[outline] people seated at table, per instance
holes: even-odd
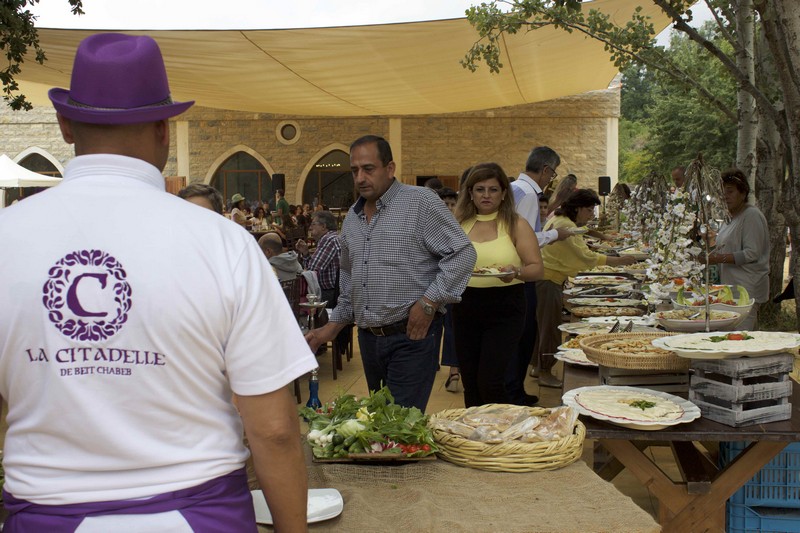
[[[298,204],[299,205],[294,206],[294,219],[298,227],[302,228],[302,237],[300,237],[304,239],[308,236],[309,227],[311,223],[311,217],[304,214],[303,206]]]
[[[270,219],[268,219],[267,215],[262,206],[258,206],[255,211],[253,218],[252,223],[253,230],[263,229],[268,227],[270,223]]]
[[[338,284],[341,247],[337,230],[337,221],[333,214],[325,211],[314,213],[309,228],[310,236],[317,244],[315,251],[311,253],[308,245],[303,239],[296,241],[296,246],[302,265],[308,270],[316,272],[322,292],[322,300],[328,302],[328,307],[334,308],[338,295]]]
[[[515,212],[513,197],[509,192],[509,181],[503,169],[495,163],[481,163],[472,168],[461,190],[456,209],[456,218],[477,252],[476,268],[496,268],[505,275],[498,277],[471,277],[460,303],[453,305],[453,319],[456,353],[459,363],[466,407],[491,403],[509,403],[505,387],[505,377],[511,354],[515,353],[524,327],[526,302],[522,281],[534,281],[541,278],[543,270],[537,239],[529,223]]]
[[[304,237],[304,229],[296,224],[292,216],[286,214],[283,218],[282,230],[287,243],[286,245],[289,250],[294,250],[296,242]]]
[[[537,304],[537,314],[539,329],[536,351],[536,357],[539,386],[560,387],[562,382],[551,373],[555,362],[554,355],[562,340],[561,332],[558,328],[562,321],[562,297],[563,286],[569,276],[573,276],[582,271],[606,264],[613,266],[632,264],[635,260],[632,256],[620,257],[607,256],[590,250],[581,235],[573,235],[561,241],[554,242],[543,248],[541,253],[544,264],[544,278],[536,282]],[[568,230],[585,226],[595,215],[595,209],[601,203],[595,191],[585,189],[577,189],[555,212],[555,216],[545,225],[545,230],[564,228]]]
[[[197,205],[201,206],[216,212],[221,215],[223,214],[223,199],[221,193],[216,189],[209,185],[201,183],[192,183],[178,192],[179,197]]]
[[[235,193],[231,199],[232,208],[231,213],[231,220],[244,227],[248,228],[253,224],[248,218],[245,210],[246,204],[246,200],[244,196],[239,193]]]
[[[769,231],[765,217],[758,208],[747,203],[750,188],[745,175],[741,170],[735,168],[722,172],[722,179],[725,201],[731,217],[730,221],[722,225],[716,237],[715,251],[708,256],[709,264],[720,264],[720,280],[723,285],[743,285],[755,302],[748,316],[737,328],[745,330],[756,328],[759,306],[769,299],[769,258],[770,254]]]
[[[279,235],[273,232],[269,232],[259,238],[258,243],[270,263],[275,270],[280,281],[286,281],[295,278],[304,271],[299,263],[297,253],[293,251],[283,251],[283,246]]]

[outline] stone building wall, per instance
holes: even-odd
[[[405,182],[414,183],[417,176],[456,176],[467,166],[482,161],[496,161],[512,176],[523,170],[526,157],[531,148],[538,145],[549,145],[563,157],[558,175],[577,174],[581,186],[597,187],[597,176],[610,174],[616,180],[616,147],[608,144],[617,140],[608,131],[615,131],[619,112],[619,90],[607,90],[587,93],[539,103],[475,112],[426,116],[345,118],[285,116],[218,110],[196,107],[176,119],[188,124],[188,171],[187,182],[208,181],[220,164],[237,150],[243,148],[265,163],[267,170],[285,174],[287,199],[291,202],[297,201],[305,179],[305,171],[332,146],[347,147],[355,138],[368,133],[384,135],[393,145]],[[72,157],[72,148],[63,142],[52,108],[43,106],[29,112],[13,112],[0,105],[0,150],[13,159],[25,151],[36,150],[62,166]],[[299,140],[288,145],[279,141],[276,129],[280,122],[290,120],[299,127]],[[176,127],[173,123],[172,148],[164,175],[177,175]],[[390,124],[400,124],[402,146],[398,147],[390,135]],[[611,153],[614,168],[608,168]]]

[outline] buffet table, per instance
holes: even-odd
[[[795,386],[792,395],[792,419],[784,421],[738,428],[729,427],[704,418],[658,431],[633,430],[581,416],[587,430],[587,439],[595,439],[659,499],[659,519],[665,532],[708,531],[725,531],[725,502],[789,443],[800,440],[800,387]],[[671,447],[677,464],[683,476],[682,480],[674,483],[644,452],[654,441]],[[753,442],[736,459],[723,468],[717,467],[713,447],[708,444],[724,441],[749,441]],[[596,370],[581,368],[565,365],[565,389],[600,383]],[[704,447],[712,448],[711,454],[702,452]]]
[[[658,532],[660,528],[653,518],[609,483],[599,478],[582,460],[556,471],[527,473],[497,473],[456,466],[441,460],[390,466],[309,463],[309,488],[337,488],[344,498],[344,512],[337,518],[309,525],[310,531],[385,532],[499,531],[508,532],[583,532],[587,531]],[[271,531],[268,527],[260,526],[260,531]]]

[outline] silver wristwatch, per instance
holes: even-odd
[[[428,316],[432,316],[436,313],[436,308],[432,305],[427,303],[424,299],[420,299],[419,302],[421,305],[425,314]]]

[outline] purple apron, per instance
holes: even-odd
[[[4,490],[3,495],[6,509],[9,515],[3,527],[3,533],[74,533],[85,517],[122,514],[154,514],[178,510],[195,533],[229,532],[256,533],[255,514],[251,495],[248,489],[245,469],[241,469],[191,488],[162,494],[143,500],[126,500],[58,505],[40,505],[15,498]]]

